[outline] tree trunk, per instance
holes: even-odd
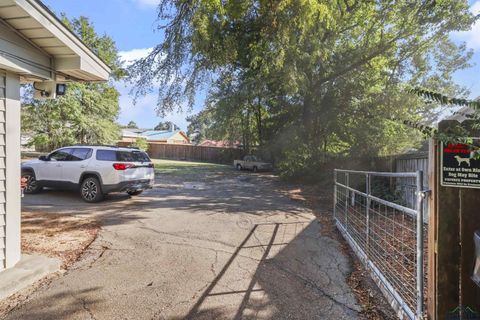
[[[263,138],[263,128],[261,110],[261,106],[262,105],[258,104],[256,110],[257,129],[257,130],[259,145],[262,146]]]
[[[313,123],[313,98],[310,93],[307,93],[304,98],[302,119],[303,131],[301,134],[306,138],[304,139],[310,140],[312,131]]]

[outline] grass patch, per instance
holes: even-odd
[[[216,164],[197,162],[182,161],[168,160],[152,159],[155,166],[155,173],[161,174],[178,175],[185,175],[192,174],[199,171],[218,171],[231,170],[232,166]]]

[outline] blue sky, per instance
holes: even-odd
[[[155,22],[157,18],[157,7],[159,0],[44,0],[42,1],[56,13],[65,13],[70,17],[77,17],[81,15],[89,17],[94,24],[98,33],[106,33],[114,39],[124,60],[129,61],[145,55],[149,49],[163,40],[163,34],[155,29]],[[157,99],[156,93],[150,94],[141,99],[134,106],[129,95],[130,88],[123,83],[116,83],[117,88],[122,95],[120,99],[121,114],[118,122],[125,124],[132,120],[142,127],[146,128],[153,127],[160,121],[172,121],[185,130],[188,124],[185,119],[187,112],[179,112],[169,115],[164,119],[157,117],[155,110]],[[480,71],[480,21],[468,32],[451,34],[452,38],[457,41],[465,41],[468,47],[475,51],[472,61],[473,67],[467,70],[458,71],[454,78],[456,82],[468,88],[472,93],[471,98],[480,96],[480,82],[478,78]],[[471,4],[473,13],[480,14],[480,0],[471,0]],[[203,100],[200,96],[192,113],[198,112],[202,107]]]

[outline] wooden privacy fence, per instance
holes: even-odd
[[[394,172],[413,172],[422,171],[424,173],[422,184],[425,190],[429,190],[429,179],[428,174],[429,158],[428,152],[420,152],[416,153],[406,154],[394,157]],[[405,180],[400,180],[397,186],[397,191],[404,196],[405,205],[412,208],[416,208],[417,202],[416,186],[414,181]],[[423,201],[423,209],[425,221],[428,221],[429,207],[428,201]]]
[[[333,168],[337,168],[351,170],[376,171],[387,172],[414,172],[421,171],[427,174],[428,170],[428,152],[416,152],[412,153],[383,157],[365,158],[358,158],[340,159],[333,161],[330,166]],[[412,208],[417,209],[416,182],[412,179],[399,179],[393,183],[391,181],[388,187],[388,191],[391,195],[396,197],[396,201],[400,204]],[[428,201],[423,201],[423,209],[425,221],[428,221],[429,205]],[[428,175],[424,173],[422,182],[425,189],[429,189],[429,184]]]
[[[209,147],[189,145],[154,143],[150,143],[147,152],[151,158],[156,159],[182,160],[189,161],[207,162],[225,164],[232,164],[234,159],[240,159],[243,155],[243,149]],[[122,143],[119,143],[119,146],[126,146]]]

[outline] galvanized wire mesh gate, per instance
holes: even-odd
[[[425,274],[426,267],[426,230],[423,201],[425,193],[423,189],[423,176],[422,171],[402,173],[352,171],[335,169],[334,215],[337,227],[370,272],[370,274],[401,318],[412,319],[422,319],[424,311]],[[412,209],[405,201],[406,196],[398,186],[406,183],[416,186],[415,190],[416,202]]]

